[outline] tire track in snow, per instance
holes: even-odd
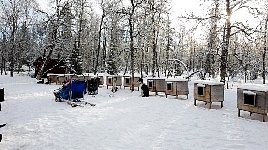
[[[94,102],[99,103],[95,106],[99,107],[103,107],[116,104],[127,101],[133,99],[137,99],[138,97],[137,95],[133,95],[131,92],[130,95],[127,97],[122,97],[119,95],[126,95],[121,93],[126,91],[122,90],[122,91],[118,91],[115,93],[113,93],[105,91],[107,93],[101,93],[100,96],[97,95],[94,100],[95,101],[91,101],[90,102]],[[102,100],[105,99],[107,100]],[[88,100],[85,101],[88,101],[89,102]],[[107,96],[108,95],[110,96]]]

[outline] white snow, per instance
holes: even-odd
[[[197,86],[198,87],[205,87],[205,84],[198,83]]]
[[[175,81],[173,82],[180,81],[189,81],[183,77],[178,77],[176,78],[170,78],[164,79],[168,82],[172,82]]]
[[[148,77],[144,79],[149,80],[158,80],[158,79],[162,80],[162,79],[166,80],[168,78],[164,77]]]
[[[256,93],[251,91],[243,91],[243,94],[252,95],[256,95]]]
[[[212,80],[196,80],[195,83],[201,84],[214,85],[223,85],[224,83],[218,81]]]
[[[61,86],[57,85],[36,84],[36,80],[27,76],[16,76],[12,78],[5,76],[0,76],[0,88],[5,88],[5,100],[2,104],[2,111],[0,111],[0,124],[7,123],[0,131],[3,135],[3,139],[0,145],[0,150],[81,150],[191,150],[225,150],[229,149],[236,150],[267,150],[268,146],[268,122],[262,122],[262,116],[257,114],[250,116],[248,112],[241,111],[241,117],[237,116],[236,88],[225,90],[225,96],[224,107],[220,109],[220,104],[213,103],[211,110],[202,102],[197,102],[197,106],[194,106],[193,93],[193,83],[196,81],[189,81],[189,89],[190,93],[188,99],[162,96],[151,96],[147,98],[142,98],[139,91],[132,92],[127,88],[122,88],[113,94],[105,86],[99,89],[99,94],[94,97],[89,95],[85,95],[85,100],[97,105],[94,107],[87,106],[73,108],[69,105],[63,102],[54,102],[53,90]]]
[[[126,75],[121,75],[127,78],[128,76],[129,78],[132,77],[132,74],[128,73],[124,74]],[[136,78],[141,77],[141,74],[137,73],[134,73],[134,77],[138,77]]]
[[[263,84],[257,84],[251,83],[248,83],[244,84],[240,86],[239,87],[239,88],[248,90],[259,91],[268,92],[268,86]]]

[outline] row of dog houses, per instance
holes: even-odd
[[[47,79],[49,83],[64,84],[67,80],[72,79],[81,80],[85,80],[83,81],[89,80],[93,78],[98,78],[100,79],[100,83],[98,84],[103,85],[104,83],[103,76],[97,76],[83,75],[67,74],[48,74],[47,77]]]
[[[255,113],[262,115],[263,122],[265,122],[265,116],[267,116],[268,110],[268,87],[264,85],[254,84],[245,84],[237,89],[237,101],[238,115],[240,118],[240,112],[241,110],[250,112],[250,114]],[[198,80],[194,82],[194,104],[196,107],[196,101],[202,101],[209,104],[209,108],[211,108],[212,103],[217,102],[221,103],[221,108],[223,107],[224,95],[224,85],[222,82],[218,82],[207,80]],[[189,95],[188,86],[188,81],[184,79],[162,79],[148,79],[147,81],[150,91],[155,93],[160,92],[165,92],[166,96],[169,95],[177,96],[180,95],[187,95],[187,100]]]
[[[245,84],[241,87],[237,88],[237,101],[238,115],[240,118],[240,112],[241,110],[250,112],[250,114],[255,113],[262,115],[263,123],[265,120],[265,116],[267,116],[268,110],[268,87],[264,85],[252,84]],[[222,109],[224,100],[224,84],[221,82],[206,80],[198,80],[194,82],[194,104],[196,107],[196,101],[202,101],[209,105],[210,110],[213,102],[220,103]],[[174,78],[147,78],[147,84],[150,92],[154,92],[156,96],[160,92],[165,93],[166,97],[169,95],[178,97],[178,95],[186,95],[188,100],[189,89],[188,86],[188,79]]]
[[[238,115],[240,118],[240,112],[241,110],[250,112],[250,114],[255,113],[262,115],[263,122],[265,120],[265,116],[267,116],[268,110],[268,87],[264,85],[250,84],[245,84],[241,87],[237,88],[237,101]],[[218,102],[223,108],[224,96],[224,85],[222,82],[218,82],[207,80],[198,80],[194,82],[194,105],[196,106],[197,101],[205,102],[205,104],[209,104],[209,108],[211,108],[213,103]],[[180,95],[184,95],[188,97],[189,91],[188,84],[188,80],[183,78],[147,78],[147,85],[150,92],[154,93],[154,95],[158,95],[160,92],[165,94],[166,98],[168,95],[177,97]],[[131,76],[106,75],[106,82],[107,90],[111,86],[115,85],[119,87],[123,86],[124,88],[132,86],[132,80]],[[84,75],[82,76],[62,75],[58,75],[55,82],[61,83],[65,78],[65,80],[69,78],[76,79],[85,80],[93,78],[93,76],[88,76]],[[134,87],[139,89],[139,85],[138,81],[140,77],[134,77],[134,81],[133,83]],[[100,79],[100,84],[104,86],[104,76],[98,76]],[[56,75],[53,75],[54,78]]]
[[[72,79],[83,81],[99,78],[99,85],[104,85],[104,75],[90,75],[86,74],[82,75],[68,74],[48,74],[47,77],[49,83],[64,84],[67,80]],[[131,76],[128,75],[124,76],[113,75],[110,75],[106,76],[106,85],[108,89],[110,85],[111,86],[114,86],[115,83],[115,86],[119,86],[121,89],[121,86],[124,86],[124,88],[129,87],[132,85],[132,80]],[[140,77],[134,77],[134,81],[133,83],[134,87],[137,87],[139,91],[139,83],[138,81]],[[122,78],[124,79],[122,82]]]
[[[176,96],[181,95],[186,95],[188,99],[189,90],[188,92],[188,80],[186,79],[182,79],[176,78],[172,79],[158,78],[150,78],[152,79],[147,79],[147,81],[148,87],[151,92],[155,92],[155,96],[156,95],[160,92],[165,92],[167,97],[167,95],[170,95]],[[132,84],[132,77],[129,75],[122,76],[118,75],[107,75],[106,77],[106,81],[105,85],[107,86],[107,90],[110,86],[116,86],[121,88],[123,86],[124,88],[133,86],[139,90],[140,83],[138,82],[140,78],[139,76],[135,76],[134,78],[134,82]],[[67,80],[71,79],[82,80],[84,81],[89,80],[93,78],[99,78],[100,80],[99,86],[100,85],[104,85],[104,76],[102,75],[95,76],[85,75],[64,74],[63,74],[48,74],[48,83],[64,84]]]

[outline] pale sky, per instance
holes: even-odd
[[[182,15],[187,13],[184,12],[193,12],[199,15],[206,12],[207,11],[203,9],[208,9],[203,5],[204,6],[200,6],[200,4],[205,3],[200,0],[170,0],[171,2],[171,14],[172,19],[177,19],[177,16]],[[248,19],[248,13],[244,10],[240,10],[239,13],[234,13],[232,17],[234,21],[235,20],[244,20]],[[41,8],[46,8],[49,0],[38,0],[36,1],[40,4]],[[97,0],[91,0],[93,2]]]
[[[171,2],[171,18],[173,21],[177,20],[177,17],[182,14],[185,14],[185,12],[189,12],[191,11],[198,12],[203,11],[202,7],[199,6],[200,2],[200,0],[170,0]],[[37,1],[42,9],[46,9],[48,6],[48,1],[50,0],[37,0]],[[91,1],[95,1],[97,0],[93,0]]]
[[[204,15],[208,13],[207,12],[208,7],[207,6],[209,2],[204,3],[204,1],[198,0],[170,0],[171,2],[171,14],[170,18],[172,21],[172,27],[177,28],[179,23],[178,18],[178,16],[186,16],[191,12],[192,12],[196,15],[202,16],[206,16]],[[256,25],[257,23],[257,19],[254,19],[252,15],[251,17],[246,9],[242,9],[232,14],[232,20],[241,21],[241,22],[245,22],[245,20],[249,20],[248,23]],[[37,0],[42,8],[46,8],[49,0]],[[192,24],[193,23],[189,23],[185,25],[187,26],[191,26]],[[90,2],[96,3],[96,0],[91,0]]]

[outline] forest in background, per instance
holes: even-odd
[[[11,78],[14,72],[19,71],[23,65],[32,67],[35,60],[40,57],[45,61],[39,72],[40,77],[44,72],[43,68],[49,59],[55,59],[66,62],[66,73],[72,73],[79,74],[87,72],[116,74],[120,72],[129,73],[143,73],[142,75],[160,76],[162,74],[167,75],[180,75],[186,70],[193,72],[201,72],[201,75],[208,74],[212,77],[219,75],[224,83],[227,77],[230,78],[238,76],[247,80],[262,77],[264,84],[267,73],[267,38],[268,4],[267,0],[196,0],[202,3],[199,7],[204,7],[205,13],[186,12],[182,15],[178,15],[175,27],[171,26],[170,12],[171,4],[169,0],[97,0],[97,4],[93,4],[91,0],[50,0],[51,7],[49,12],[43,11],[36,0],[0,0],[0,48],[1,54],[0,59],[1,75],[10,70]],[[250,20],[238,21],[232,19],[232,15],[241,10],[246,10],[254,20],[254,25],[250,24]],[[201,27],[203,31],[202,38],[195,36]],[[100,12],[95,11],[94,7],[100,7]]]

